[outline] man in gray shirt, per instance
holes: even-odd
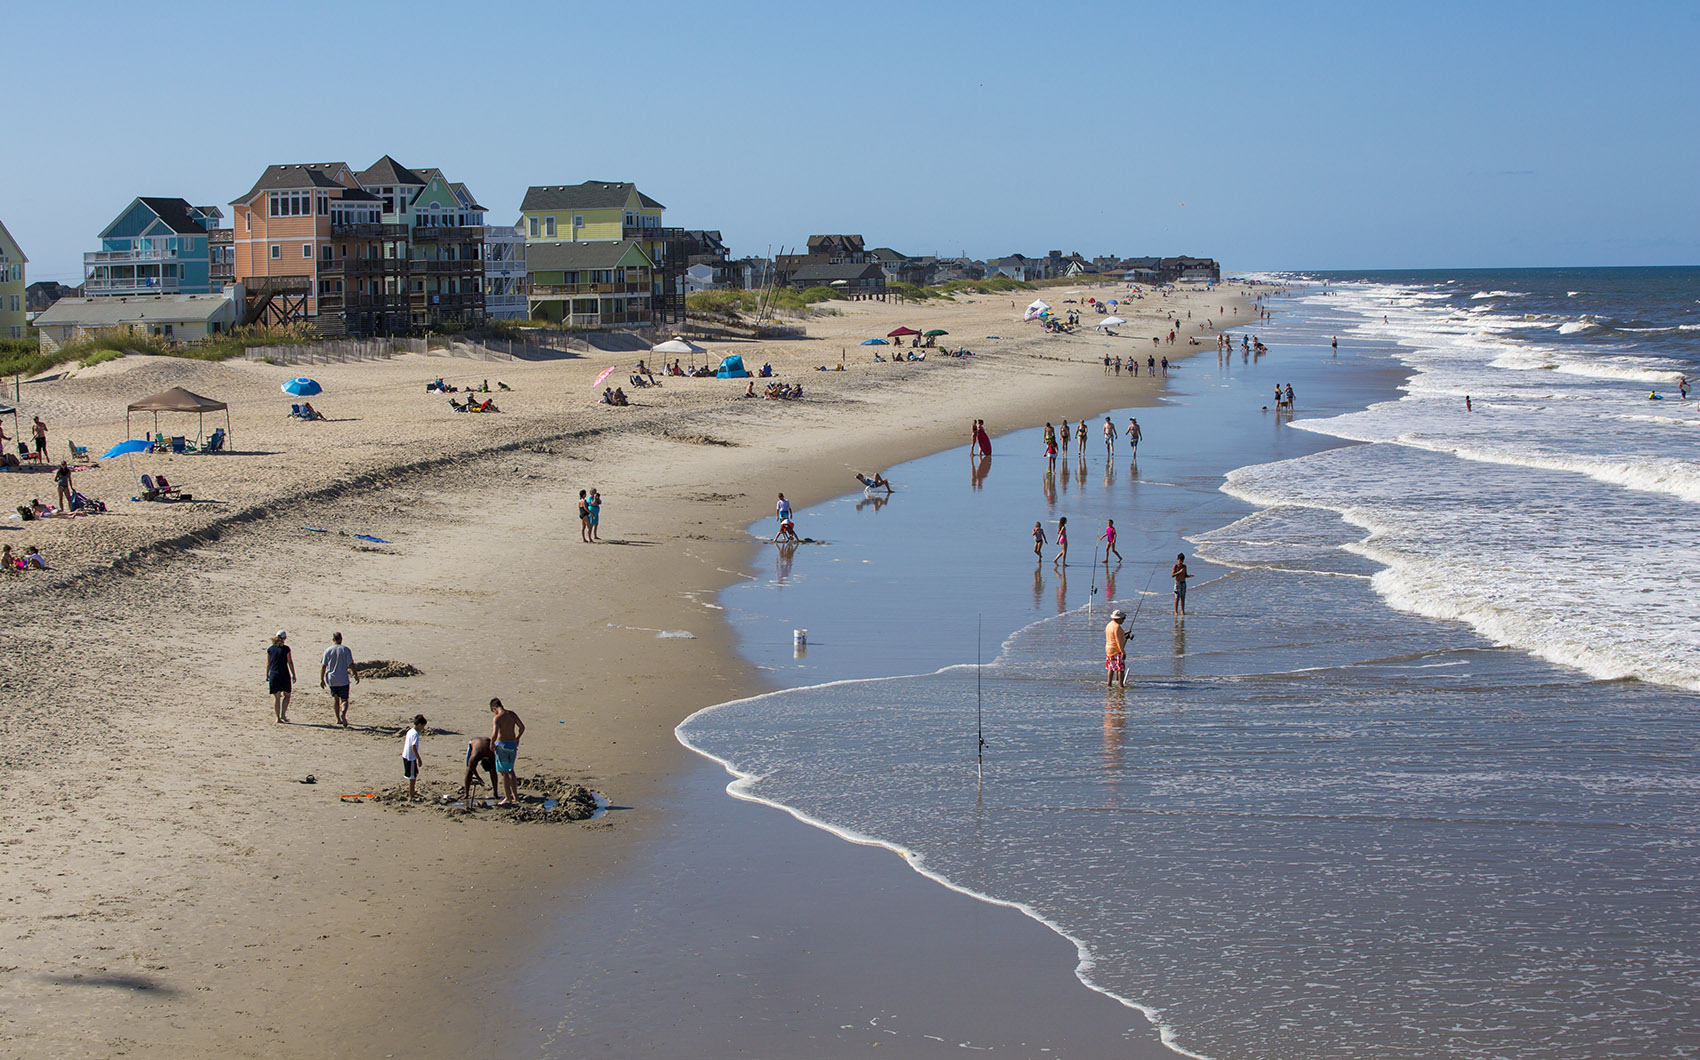
[[[322,657],[320,687],[328,688],[333,698],[333,708],[338,726],[348,727],[347,712],[348,708],[350,677],[357,683],[359,676],[353,669],[353,658],[351,650],[343,644],[342,634],[336,631],[333,635],[333,644],[326,649]]]

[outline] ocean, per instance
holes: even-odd
[[[799,532],[827,543],[768,553],[755,578],[722,594],[746,655],[789,687],[686,720],[679,738],[732,770],[734,794],[782,807],[846,838],[882,843],[944,886],[1020,908],[1074,942],[1085,984],[1142,1010],[1178,1054],[1213,1058],[1700,1056],[1698,602],[1682,589],[1700,515],[1693,404],[1676,381],[1700,365],[1700,268],[1364,273],[1286,277],[1271,320],[1234,329],[1236,350],[1226,359],[1207,348],[1174,371],[1167,400],[1113,416],[1118,429],[1135,415],[1146,433],[1136,461],[1123,444],[1107,459],[1094,422],[1085,455],[1053,470],[1036,429],[996,437],[989,467],[958,450],[887,470],[898,492],[888,500],[856,493],[798,514]],[[1105,691],[1100,632],[1112,605],[1133,612],[1126,692]],[[1034,563],[1030,529],[1068,516],[1072,551],[1067,569]],[[1167,571],[1178,551],[1194,573],[1185,618],[1174,616]],[[1290,418],[1267,408],[1274,384],[1293,384],[1297,408]],[[1102,564],[1098,533],[1114,519],[1123,560]],[[1266,358],[1241,354],[1239,337],[1255,334],[1271,348]]]

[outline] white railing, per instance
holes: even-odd
[[[124,263],[162,263],[180,260],[178,252],[166,250],[135,250],[131,251],[116,251],[84,252],[85,265]]]
[[[180,288],[180,277],[108,277],[90,276],[85,279],[85,290],[89,295],[104,294],[161,294],[178,292]]]

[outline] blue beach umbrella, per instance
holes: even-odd
[[[889,345],[889,343],[886,339],[878,338],[873,338],[860,343],[865,346],[871,345]]]
[[[318,394],[322,392],[322,387],[314,380],[304,377],[297,377],[282,385],[282,392],[296,396],[309,396]]]
[[[111,448],[100,459],[111,459],[117,456],[150,451],[153,443],[145,439],[134,439],[121,442]]]

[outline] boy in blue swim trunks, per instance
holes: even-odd
[[[490,700],[490,709],[493,715],[492,731],[490,738],[495,759],[495,769],[503,788],[497,806],[510,806],[518,804],[517,786],[514,772],[518,741],[526,728],[518,714],[506,708],[498,697]]]

